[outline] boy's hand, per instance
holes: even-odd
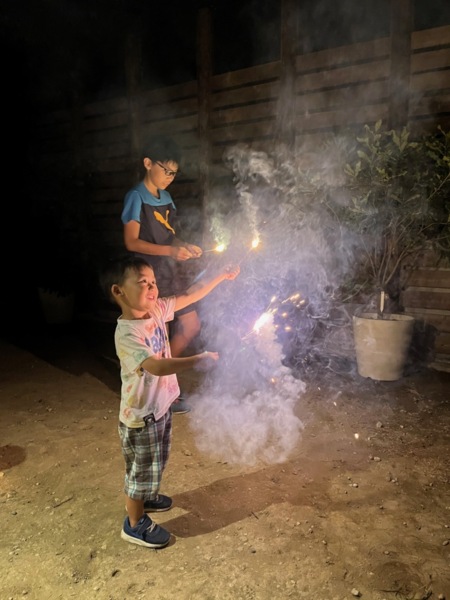
[[[216,352],[205,351],[198,355],[199,361],[195,367],[200,370],[205,370],[212,367],[215,362],[219,360],[219,354]]]
[[[186,244],[186,246],[191,253],[193,258],[197,258],[201,256],[203,252],[201,248],[199,246],[191,244]]]
[[[225,279],[229,280],[233,280],[237,277],[240,272],[240,266],[238,265],[227,265],[225,268]]]
[[[184,242],[172,246],[170,256],[176,260],[180,261],[184,261],[193,258],[199,258],[202,254],[202,249],[196,245],[185,243]]]
[[[189,259],[194,257],[188,246],[171,246],[170,256],[175,260],[180,261],[185,261]]]
[[[202,359],[207,360],[217,361],[219,359],[219,355],[218,352],[205,351],[199,355]]]

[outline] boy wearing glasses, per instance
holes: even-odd
[[[201,247],[184,242],[177,237],[175,228],[176,208],[171,196],[166,189],[173,181],[178,172],[181,156],[180,148],[171,138],[161,135],[149,138],[143,148],[142,158],[145,171],[143,180],[126,193],[121,217],[123,226],[125,248],[136,257],[142,258],[153,268],[161,295],[165,297],[178,295],[184,291],[185,287],[178,271],[178,263],[200,257],[202,253]],[[175,312],[175,320],[171,329],[170,343],[172,356],[179,357],[200,331],[200,321],[194,304]],[[173,412],[180,414],[189,412],[190,408],[181,396],[172,408]]]

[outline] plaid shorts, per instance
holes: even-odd
[[[121,441],[121,445],[126,467],[124,491],[127,496],[136,500],[152,500],[156,498],[160,487],[163,472],[167,463],[171,447],[172,413],[170,409],[165,415],[155,422],[149,420],[145,426],[140,428],[131,428],[119,422],[118,430]]]

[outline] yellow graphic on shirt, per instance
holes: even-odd
[[[155,210],[153,214],[156,220],[161,223],[175,235],[175,231],[171,226],[168,221],[168,219],[170,211],[166,209],[166,217],[164,218],[159,212]]]

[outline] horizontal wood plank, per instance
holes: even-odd
[[[426,92],[438,90],[445,90],[446,88],[450,88],[450,69],[446,70],[441,70],[429,72],[414,74],[411,76],[410,87],[412,93],[417,92],[425,93]]]
[[[353,106],[363,106],[367,104],[367,99],[370,98],[370,103],[374,103],[387,100],[389,86],[387,81],[370,82],[358,83],[344,87],[331,89],[317,92],[307,92],[297,96],[295,109],[297,113],[314,112],[319,112],[324,109],[328,110],[334,108]]]
[[[411,74],[439,69],[450,68],[450,47],[448,48],[442,48],[435,50],[413,54],[411,57]]]
[[[450,268],[427,268],[429,269],[420,268],[415,270],[408,276],[407,283],[407,287],[419,287],[442,288],[450,288]]]
[[[433,47],[444,45],[450,45],[450,25],[444,25],[444,26],[418,31],[412,32],[411,39],[411,45],[413,50],[416,50]]]
[[[270,121],[266,120],[263,122],[249,123],[234,125],[217,128],[211,130],[211,141],[215,143],[227,141],[232,141],[236,143],[242,141],[251,140],[273,136],[274,130],[274,119]]]
[[[390,48],[389,46],[390,42],[389,38],[379,38],[370,41],[321,50],[313,53],[297,56],[296,61],[296,68],[298,73],[321,69],[327,69],[340,66],[357,63],[369,62],[375,59],[383,58],[389,55]]]
[[[235,71],[213,76],[211,80],[212,91],[223,90],[230,88],[239,87],[245,85],[260,83],[270,80],[279,79],[281,72],[281,65],[279,61],[268,63],[262,65],[258,65]]]
[[[313,73],[309,73],[302,75],[297,78],[295,87],[297,93],[313,90],[318,90],[346,85],[383,79],[388,78],[390,70],[390,61],[385,59],[370,63],[370,65],[362,64],[341,67],[334,69],[328,69]]]
[[[248,104],[255,104],[262,101],[272,100],[278,98],[280,90],[280,81],[260,83],[259,85],[252,85],[231,90],[225,90],[212,94],[211,99],[211,104],[212,110],[223,109],[227,107],[244,106]]]
[[[445,292],[441,291],[418,291],[414,289],[407,289],[402,296],[404,305],[413,308],[424,308],[446,310],[450,311],[450,289]]]
[[[413,316],[417,320],[434,327],[439,331],[444,332],[450,332],[450,311],[441,311],[434,309],[415,308],[411,307],[405,307],[405,313]]]
[[[450,355],[450,333],[444,333],[440,332],[437,336],[435,340],[435,351],[442,354],[446,354]]]
[[[368,105],[361,107],[354,107],[318,113],[311,113],[306,115],[298,116],[295,123],[297,131],[303,132],[320,129],[331,129],[337,127],[345,127],[356,124],[374,123],[380,119],[385,120],[388,114],[388,108],[386,104],[380,104],[372,106]]]
[[[277,103],[276,101],[270,101],[253,105],[231,109],[214,111],[211,116],[211,128],[218,128],[235,123],[240,123],[263,119],[274,119],[276,115]]]
[[[412,99],[410,103],[409,113],[411,117],[426,115],[430,115],[430,111],[434,114],[446,113],[450,112],[450,91],[447,92],[424,96],[423,93],[419,95],[418,99]]]

